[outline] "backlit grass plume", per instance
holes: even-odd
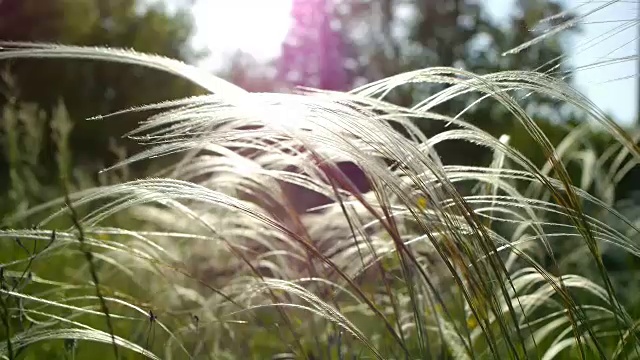
[[[557,36],[563,33],[577,28],[594,32],[594,36],[583,36],[571,45],[571,59],[567,54],[560,56],[540,65],[537,70],[563,77],[568,77],[579,71],[584,72],[595,69],[603,74],[617,74],[604,77],[593,76],[596,80],[589,79],[589,83],[605,88],[608,82],[619,87],[623,81],[632,81],[637,76],[635,64],[631,73],[624,69],[625,63],[634,64],[639,60],[637,50],[634,46],[637,42],[637,28],[640,23],[638,1],[614,0],[584,0],[586,1],[566,2],[567,7],[564,11],[550,15],[532,26],[530,30],[535,36],[530,40],[507,51],[503,55],[509,55],[528,50],[532,46]],[[571,62],[576,68],[568,70],[563,67]],[[530,6],[535,13],[538,3],[531,2]],[[595,53],[596,57],[590,56],[590,52]]]
[[[635,258],[640,254],[637,224],[614,206],[612,195],[621,176],[640,159],[635,134],[627,133],[566,83],[541,73],[513,71],[480,76],[451,68],[432,68],[402,74],[343,93],[307,90],[292,94],[250,93],[178,61],[121,50],[33,44],[4,44],[0,59],[33,58],[82,58],[150,67],[190,79],[211,94],[152,105],[126,111],[154,110],[159,111],[129,135],[148,146],[114,167],[173,154],[183,158],[157,176],[81,190],[5,219],[6,226],[23,220],[35,224],[32,229],[7,229],[0,232],[1,241],[17,250],[12,257],[3,256],[0,279],[1,355],[8,359],[49,346],[79,356],[167,359],[207,358],[384,359],[489,359],[636,358],[640,352],[632,299],[626,300],[603,261],[604,251],[616,251]],[[541,167],[517,151],[508,134],[498,138],[464,121],[464,115],[434,113],[437,105],[472,93],[481,94],[507,109],[549,161]],[[583,113],[585,122],[555,148],[536,122],[529,117],[512,94],[519,89],[555,97]],[[482,167],[444,163],[436,148],[450,141],[464,141],[491,152],[493,159]],[[449,86],[411,108],[401,108],[384,101],[386,93],[406,83],[437,83]],[[616,144],[601,155],[584,137],[595,126],[606,130]],[[448,124],[445,131],[428,139],[415,124],[437,122]],[[576,161],[583,163],[577,182],[566,166]],[[347,163],[358,170],[356,175],[344,170]],[[366,190],[355,183],[364,178]],[[108,115],[92,121],[110,121]]]

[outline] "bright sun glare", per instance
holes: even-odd
[[[239,49],[252,55],[258,59],[266,59],[277,56],[280,50],[280,46],[290,27],[290,20],[291,0],[198,0],[193,8],[194,17],[197,29],[194,44],[199,47],[207,48],[210,52],[210,59],[205,63],[209,66],[220,66],[225,56]]]

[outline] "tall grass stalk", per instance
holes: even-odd
[[[21,332],[8,331],[0,352],[7,359],[18,349],[58,339],[107,344],[121,348],[116,357],[134,353],[151,358],[249,358],[293,354],[296,358],[473,359],[633,358],[640,354],[632,302],[623,301],[603,260],[603,249],[613,247],[634,258],[640,254],[637,225],[614,207],[611,198],[621,174],[640,159],[635,134],[629,134],[573,88],[562,81],[541,72],[511,71],[480,76],[458,69],[432,68],[401,74],[343,93],[303,89],[294,94],[250,93],[185,64],[163,58],[128,51],[39,44],[4,44],[0,59],[31,58],[81,58],[150,67],[189,79],[209,91],[209,95],[144,106],[126,111],[155,110],[155,114],[129,135],[149,147],[106,170],[179,152],[184,159],[157,176],[85,189],[14,215],[7,224],[38,218],[37,228],[2,230],[0,242],[17,238],[38,242],[47,240],[45,228],[57,227],[57,243],[34,262],[91,253],[94,280],[34,272],[32,284],[18,290],[0,289],[2,297],[19,299],[33,326]],[[508,110],[549,161],[540,168],[513,146],[506,136],[498,138],[452,114],[433,113],[435,105],[476,92]],[[600,155],[583,137],[571,132],[557,148],[511,93],[522,90],[552,96],[584,113],[585,124],[575,131],[585,134],[597,127],[606,130],[616,146]],[[464,141],[492,151],[494,160],[481,166],[444,164],[436,148],[448,141]],[[393,88],[411,83],[437,83],[450,85],[411,108],[401,108],[383,100]],[[350,176],[341,170],[340,163],[356,164],[364,173],[371,189],[361,193]],[[445,131],[429,139],[417,129],[416,122],[443,122],[449,124]],[[601,165],[600,171],[582,166],[579,186],[567,165],[579,157]],[[585,254],[578,269],[563,265],[568,250]],[[305,197],[322,195],[330,201],[310,209],[300,205]],[[77,223],[67,228],[57,226],[70,208],[75,209]],[[11,259],[2,264],[3,269],[25,265],[25,259]],[[80,229],[83,249],[72,247]]]

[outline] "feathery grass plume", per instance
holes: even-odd
[[[82,190],[68,196],[78,212],[78,226],[58,229],[57,242],[34,260],[33,283],[18,289],[0,289],[3,299],[21,302],[4,312],[29,316],[31,328],[5,335],[14,350],[55,339],[111,344],[149,358],[247,358],[255,354],[294,354],[296,358],[454,358],[461,359],[614,358],[639,354],[634,318],[618,295],[602,259],[603,243],[638,257],[637,225],[614,208],[610,194],[626,165],[640,158],[634,139],[570,86],[540,72],[511,71],[481,76],[457,69],[433,68],[402,74],[343,93],[307,89],[294,94],[248,93],[189,66],[171,60],[120,50],[34,44],[5,44],[0,59],[31,57],[99,59],[146,66],[180,75],[206,88],[212,94],[137,108],[162,110],[128,135],[148,145],[148,149],[121,162],[112,168],[173,153],[184,153],[183,160],[157,176]],[[497,138],[453,115],[432,113],[433,106],[475,92],[494,99],[511,112],[549,160],[541,169],[512,146],[507,137]],[[510,94],[519,89],[550,95],[584,112],[586,123],[556,148]],[[69,265],[83,256],[74,243],[79,226],[84,230],[84,246],[94,255],[104,302],[108,303],[113,330],[112,341],[90,278],[37,272],[37,266],[62,259]],[[57,226],[67,210],[63,198],[34,207],[6,221],[39,218],[38,229],[1,230],[0,242],[18,238],[38,243],[47,240],[45,228]],[[493,151],[492,163],[471,167],[441,162],[436,145],[459,139]],[[402,108],[383,101],[392,88],[413,82],[442,83],[450,86],[411,108]],[[618,145],[600,157],[582,136],[592,124],[606,130]],[[565,165],[577,158],[610,166],[609,172],[584,167],[577,186]],[[428,139],[415,125],[418,120],[450,123],[444,132]],[[588,256],[578,270],[563,263],[567,248]],[[13,271],[27,262],[26,258],[3,259],[2,268]],[[368,186],[362,188],[343,164],[355,164]],[[127,215],[128,223],[113,221],[115,214]],[[0,344],[0,355],[9,356],[7,347]],[[617,150],[626,155],[610,162]]]
[[[605,68],[628,62],[635,62],[639,59],[636,52],[626,50],[634,48],[629,44],[638,40],[636,35],[625,39],[623,33],[630,31],[636,33],[640,18],[631,14],[637,14],[639,8],[636,1],[614,0],[588,0],[569,5],[567,9],[561,12],[542,19],[530,29],[535,34],[539,34],[532,39],[512,49],[507,50],[503,55],[508,55],[524,51],[536,44],[558,35],[563,32],[579,26],[583,28],[597,27],[602,29],[596,36],[577,43],[572,49],[571,53],[574,58],[579,59],[584,57],[591,50],[599,46],[608,45],[602,51],[597,58],[592,61],[583,61],[574,69],[564,73],[559,71],[562,65],[570,61],[568,55],[563,55],[541,65],[538,69],[548,74],[553,74],[568,77],[574,72]],[[606,79],[607,82],[619,81],[636,77],[637,73],[617,78]],[[602,19],[595,18],[602,14],[626,14],[622,17],[609,17]]]

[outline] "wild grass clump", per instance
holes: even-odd
[[[24,353],[44,354],[54,348],[70,356],[177,358],[427,359],[432,358],[481,359],[624,358],[640,355],[633,299],[620,295],[619,282],[603,261],[603,254],[613,251],[635,258],[640,254],[637,242],[638,224],[616,208],[613,195],[620,176],[638,161],[637,134],[628,134],[566,83],[541,73],[514,71],[479,76],[451,68],[432,68],[402,74],[343,93],[307,90],[292,94],[252,93],[173,60],[126,51],[53,45],[10,44],[0,52],[0,59],[31,57],[106,60],[150,67],[185,77],[210,91],[209,95],[150,105],[126,111],[154,110],[158,111],[129,136],[149,146],[145,151],[130,157],[110,169],[179,152],[183,159],[156,176],[87,188],[15,214],[6,223],[31,223],[33,227],[1,230],[1,242],[22,244],[26,251],[3,260],[0,293],[2,321],[0,355],[12,360]],[[464,121],[464,116],[433,113],[435,105],[476,92],[506,108],[549,160],[541,168],[517,150],[507,134],[498,138]],[[556,147],[510,94],[522,90],[554,97],[584,113],[585,122]],[[492,152],[490,163],[470,166],[443,163],[437,149],[440,143],[461,140]],[[449,86],[411,108],[400,108],[383,100],[393,88],[409,83],[437,83]],[[606,130],[615,145],[600,155],[584,135],[594,131],[592,126]],[[343,164],[355,164],[363,173],[370,190],[359,191],[352,176],[341,170]],[[446,131],[427,139],[415,122],[445,122]],[[310,197],[323,198],[322,205],[309,208],[299,205]],[[53,261],[64,265],[41,272],[38,267]],[[570,173],[567,164],[580,162],[579,173]]]

